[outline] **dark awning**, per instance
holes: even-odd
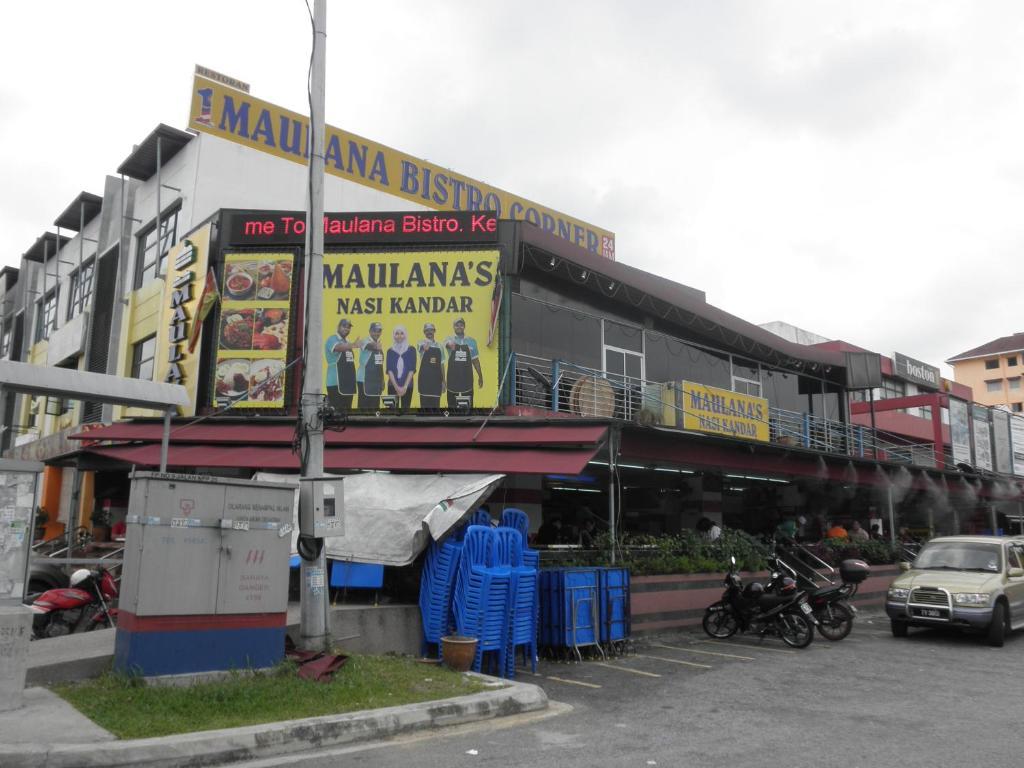
[[[102,198],[94,194],[83,191],[76,197],[54,222],[54,226],[78,232],[81,223],[89,223],[100,212],[102,207]]]
[[[40,236],[30,248],[23,254],[23,258],[27,260],[39,263],[43,263],[44,257],[48,258],[55,255],[71,238],[61,235],[58,241],[57,234],[47,232]]]
[[[139,144],[118,168],[117,172],[131,178],[145,181],[153,176],[157,170],[157,146],[159,141],[160,153],[160,165],[165,165],[190,141],[195,137],[191,134],[174,128],[161,123]]]

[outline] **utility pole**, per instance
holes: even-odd
[[[300,404],[301,434],[301,480],[318,479],[324,475],[324,411],[322,343],[323,232],[325,88],[326,0],[314,0],[313,47],[310,76],[309,195],[306,225],[306,297],[304,359]],[[307,650],[325,650],[329,644],[326,556],[322,538],[314,538],[313,560],[300,559],[300,645]],[[312,519],[313,496],[308,483],[300,482],[300,507],[304,507],[307,519]]]

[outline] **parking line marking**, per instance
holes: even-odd
[[[595,689],[599,689],[603,687],[598,684],[594,684],[585,682],[566,679],[554,676],[546,676],[546,678],[553,681]]]
[[[754,657],[743,656],[732,654],[706,651],[695,649],[656,643],[651,643],[652,647],[665,648],[663,649],[677,650],[689,653],[722,657],[727,658],[731,658],[748,661],[755,661]]]
[[[626,667],[600,662],[594,662],[596,666],[604,667],[639,675],[657,678],[662,676],[659,674],[633,669]]]
[[[665,657],[656,656],[652,656],[644,654],[636,654],[636,657],[661,661],[698,668],[711,669],[711,665],[696,663],[683,660],[673,659]]]
[[[760,646],[728,641],[720,641],[708,640],[706,641],[697,641],[706,644],[715,644],[727,642],[729,645],[757,650],[761,650],[775,652],[790,654],[797,652],[793,650]]]

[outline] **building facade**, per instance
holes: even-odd
[[[325,210],[323,338],[305,339],[304,273],[306,172],[299,117],[197,76],[188,131],[158,125],[104,181],[103,195],[83,193],[70,204],[5,282],[3,329],[11,328],[10,356],[30,363],[181,383],[192,402],[173,422],[169,468],[247,478],[257,471],[296,472],[295,431],[303,357],[323,355],[327,471],[504,472],[508,478],[491,502],[492,512],[511,505],[528,511],[533,532],[555,516],[571,531],[593,518],[619,532],[678,533],[705,517],[754,532],[770,531],[784,518],[878,520],[890,535],[904,523],[930,533],[1006,528],[1021,516],[1024,440],[1011,421],[975,409],[965,391],[914,382],[914,370],[879,359],[879,388],[932,430],[893,441],[853,392],[848,348],[792,342],[714,307],[701,291],[616,262],[614,237],[604,230],[357,137],[329,130]],[[44,504],[63,528],[85,527],[97,507],[124,514],[130,470],[159,465],[159,412],[80,402],[50,402],[7,394],[3,404],[6,456],[45,460]],[[966,424],[969,462],[956,452]]]
[[[1015,413],[1024,413],[1024,388],[1021,383],[1024,372],[1024,332],[996,339],[959,354],[946,361],[953,368],[956,381],[970,387],[979,403],[991,406],[1003,406]]]

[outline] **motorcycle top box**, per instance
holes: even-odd
[[[843,583],[856,584],[862,582],[867,579],[870,573],[870,567],[865,561],[858,559],[848,559],[842,561],[839,566],[840,575]]]

